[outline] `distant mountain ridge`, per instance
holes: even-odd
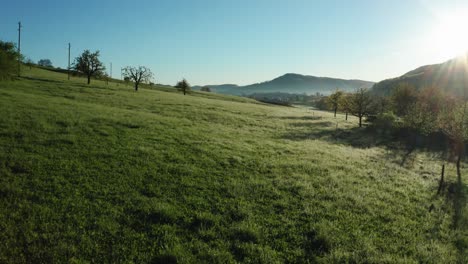
[[[256,93],[272,93],[277,92],[301,94],[305,93],[310,95],[316,93],[329,94],[338,88],[339,89],[345,91],[353,91],[358,88],[364,87],[369,88],[374,84],[374,82],[359,80],[348,80],[335,78],[310,76],[291,73],[288,73],[269,81],[244,86],[240,86],[232,84],[214,85],[205,85],[208,87],[214,92],[225,94],[238,95],[250,95]],[[194,86],[194,90],[198,90],[203,86]]]
[[[407,83],[412,85],[417,89],[431,86],[440,88],[451,94],[458,95],[463,95],[464,88],[468,87],[468,54],[449,60],[443,63],[421,66],[414,70],[410,71],[399,77],[385,80],[377,83],[372,87],[372,91],[377,94],[384,95],[390,95],[393,89],[401,83]]]

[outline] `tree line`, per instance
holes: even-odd
[[[30,59],[26,59],[18,53],[16,46],[13,42],[6,42],[0,41],[0,80],[11,80],[15,75],[17,70],[16,66],[18,61],[30,67],[37,65],[43,67],[52,68],[53,65],[50,59],[42,59],[35,63]],[[106,69],[103,62],[100,59],[100,52],[99,50],[92,52],[89,50],[84,50],[74,61],[70,70],[74,70],[74,74],[83,74],[87,79],[87,84],[91,83],[92,78],[98,78],[102,77],[109,78],[105,72]],[[132,66],[127,66],[122,69],[122,75],[126,82],[133,82],[135,91],[137,91],[141,83],[152,84],[151,80],[153,79],[154,75],[148,66],[140,66],[136,67]],[[191,91],[191,87],[187,80],[183,79],[174,86],[185,95]],[[205,89],[208,93],[210,90]]]
[[[402,130],[411,131],[413,135],[427,136],[438,133],[448,139],[450,154],[449,161],[453,161],[456,165],[458,178],[461,183],[460,163],[465,153],[465,146],[468,139],[468,96],[457,97],[437,87],[431,86],[417,90],[413,85],[406,83],[399,83],[388,96],[379,96],[364,88],[357,89],[354,93],[348,93],[338,90],[323,99],[321,107],[333,111],[335,118],[338,111],[344,113],[347,120],[348,114],[358,117],[359,127],[363,127],[363,119],[366,118],[370,125],[385,130],[391,130],[395,131]],[[410,144],[415,145],[416,136]]]

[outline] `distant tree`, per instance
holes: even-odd
[[[105,69],[104,65],[103,64],[99,59],[99,51],[92,53],[88,50],[85,50],[80,56],[76,58],[73,67],[76,71],[84,73],[87,77],[87,83],[90,84],[90,81],[91,77],[96,76],[102,75]]]
[[[128,66],[123,69],[123,76],[130,78],[128,79],[134,82],[135,91],[138,91],[139,84],[141,83],[145,83],[150,82],[153,76],[153,74],[150,69],[144,66],[141,66],[135,67]]]
[[[327,104],[329,105],[330,109],[334,111],[334,117],[336,117],[336,114],[338,109],[340,105],[340,101],[342,96],[343,96],[343,92],[337,89],[337,90],[330,95],[327,99]]]
[[[24,63],[31,69],[34,64],[33,60],[31,58],[27,58]]]
[[[358,88],[349,98],[349,109],[351,114],[359,118],[359,127],[362,127],[362,117],[367,116],[373,112],[373,102],[371,96],[368,91],[367,88]]]
[[[407,107],[406,113],[403,117],[403,122],[404,126],[420,133],[420,134],[427,135],[438,130],[438,120],[443,108],[447,109],[452,104],[451,99],[447,96],[439,89],[435,87],[427,87],[416,93],[416,100]]]
[[[183,80],[178,82],[175,87],[179,89],[179,90],[183,92],[184,95],[191,90],[189,83],[185,80],[187,79],[183,79]]]
[[[345,120],[348,120],[348,114],[350,113],[351,107],[350,103],[351,97],[352,95],[348,93],[343,93],[343,94],[340,98],[339,102],[339,106],[345,113]]]
[[[375,109],[376,107],[377,114],[381,115],[391,110],[391,100],[389,97],[385,96],[374,96],[373,100],[375,104]]]
[[[404,116],[409,110],[412,106],[417,100],[417,91],[415,87],[407,83],[400,83],[394,90],[391,96],[391,101],[395,113],[400,116]]]
[[[315,100],[313,104],[315,108],[319,109],[320,110],[328,110],[327,99],[327,97],[319,97],[319,98]]]
[[[37,64],[40,66],[45,67],[53,67],[53,65],[50,59],[43,59],[39,60]]]
[[[4,80],[9,79],[11,78],[13,74],[15,74],[17,70],[16,65],[17,67],[18,54],[14,43],[10,42],[6,42],[0,41],[0,80]]]
[[[211,88],[207,86],[205,86],[201,88],[200,91],[207,92],[211,92]]]

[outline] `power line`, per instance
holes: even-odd
[[[68,80],[70,80],[70,53],[71,45],[72,44],[68,43]]]
[[[20,77],[21,63],[21,29],[22,27],[21,22],[18,22],[18,77]]]

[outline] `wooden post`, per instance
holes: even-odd
[[[442,165],[441,177],[439,182],[439,186],[438,189],[437,194],[440,194],[443,188],[444,182],[444,176],[445,164]]]

